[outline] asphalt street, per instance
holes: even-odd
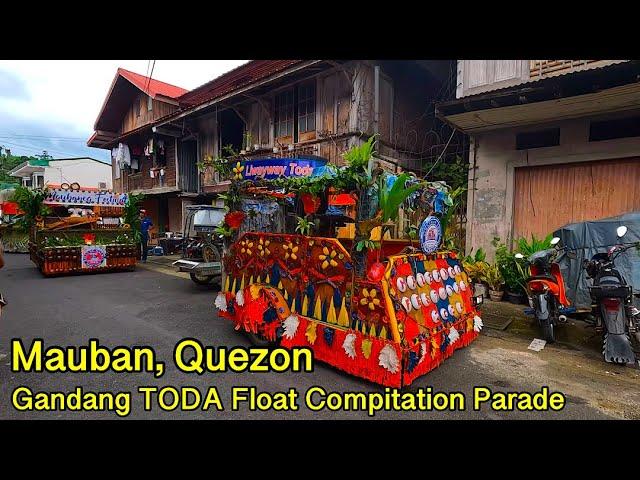
[[[252,412],[244,405],[237,411],[198,410],[165,412],[157,408],[147,411],[142,408],[141,396],[136,393],[139,386],[194,386],[205,392],[209,386],[217,386],[223,403],[228,406],[232,386],[255,386],[259,391],[274,392],[294,387],[303,392],[317,384],[329,391],[384,391],[380,387],[318,363],[312,373],[207,373],[201,375],[179,372],[172,362],[174,345],[183,338],[192,337],[212,346],[250,346],[248,338],[233,330],[230,321],[217,317],[213,304],[216,291],[211,287],[201,287],[186,279],[147,268],[139,268],[134,272],[48,278],[42,277],[26,255],[8,254],[6,267],[0,271],[0,289],[9,302],[0,319],[0,419],[117,419],[115,412],[21,412],[12,407],[11,401],[13,389],[24,384],[33,391],[73,391],[78,385],[89,391],[134,391],[131,414],[127,418],[154,419],[368,419],[366,412],[313,412],[302,406],[298,412]],[[589,392],[598,385],[584,389],[569,385],[569,380],[547,381],[545,373],[557,370],[553,361],[565,353],[549,350],[542,364],[522,345],[512,339],[503,339],[484,334],[469,347],[458,351],[441,366],[415,382],[414,387],[430,386],[436,391],[461,391],[470,397],[474,386],[486,386],[495,391],[539,391],[543,385],[567,387],[568,405],[560,412],[496,412],[486,408],[479,411],[447,412],[378,412],[375,419],[552,419],[595,419],[610,418],[609,414],[593,402]],[[148,345],[154,348],[158,357],[166,362],[167,371],[159,380],[147,373],[13,373],[10,369],[10,340],[18,337],[27,345],[35,338],[43,338],[46,345],[87,345],[89,339],[97,338],[103,346]],[[569,354],[570,359],[587,368],[591,362],[599,368],[596,361]],[[638,382],[630,376],[625,382]]]

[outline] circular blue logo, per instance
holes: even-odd
[[[428,216],[422,223],[419,232],[419,237],[422,250],[426,253],[434,253],[438,248],[442,238],[442,234],[441,225],[437,217],[433,216]]]

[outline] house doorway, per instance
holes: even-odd
[[[235,111],[231,109],[226,109],[220,113],[218,125],[220,129],[219,136],[220,141],[219,150],[224,156],[227,153],[222,149],[226,146],[231,146],[235,152],[239,152],[243,147],[243,137],[245,129],[245,123]]]

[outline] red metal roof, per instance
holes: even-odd
[[[145,76],[122,68],[118,68],[117,73],[132,83],[138,88],[149,95],[154,98],[159,95],[175,99],[180,96],[188,92],[188,90],[151,78],[151,80]]]
[[[284,70],[304,60],[252,60],[190,91],[185,93],[177,99],[182,109],[187,109],[215,99],[250,84]]]

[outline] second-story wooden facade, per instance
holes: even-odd
[[[462,136],[434,116],[435,101],[455,98],[456,61],[308,60],[253,60],[193,90],[188,91],[152,80],[150,89],[146,77],[119,69],[95,126],[96,132],[88,144],[110,149],[124,143],[140,160],[124,171],[114,171],[114,190],[148,194],[146,205],[163,229],[178,231],[185,205],[194,202],[209,203],[228,188],[229,180],[217,176],[212,169],[197,170],[205,158],[221,156],[226,145],[248,158],[318,156],[337,164],[342,164],[342,153],[350,147],[374,134],[378,135],[377,160],[383,167],[394,171],[408,169],[424,174],[424,165],[446,151],[454,151],[462,145]],[[144,155],[144,149],[150,139],[163,146],[163,156]]]
[[[442,150],[453,131],[434,117],[434,101],[453,98],[455,91],[455,61],[385,61],[279,60],[275,61],[252,61],[178,98],[182,109],[159,122],[158,126],[164,131],[185,132],[191,140],[196,139],[198,159],[221,155],[224,146],[229,145],[248,158],[273,157],[292,157],[300,155],[317,155],[339,165],[342,161],[341,154],[351,146],[375,134],[379,136],[378,159],[386,168],[421,170],[426,160]],[[199,179],[201,193],[213,193],[223,191],[228,183],[207,169]]]

